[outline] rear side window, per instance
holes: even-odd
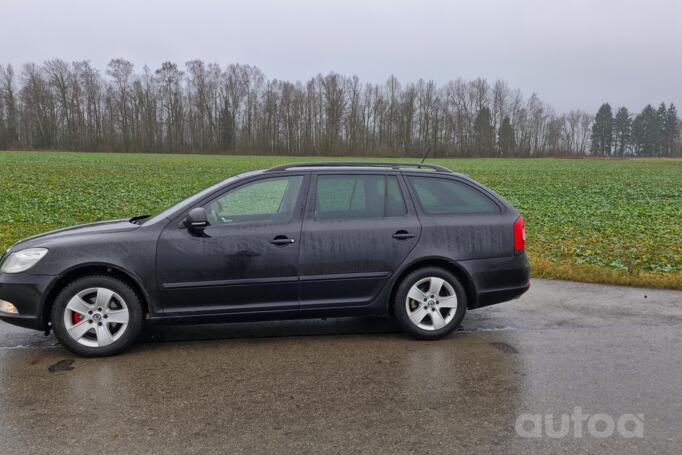
[[[416,177],[410,176],[409,179],[415,191],[419,204],[425,213],[434,215],[443,214],[476,214],[499,213],[500,209],[493,201],[480,191],[464,183],[449,179],[426,177]]]
[[[378,218],[404,215],[406,211],[405,201],[395,176],[373,175],[325,175],[317,175],[315,201],[315,217],[319,219]]]

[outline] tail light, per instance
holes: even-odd
[[[525,230],[524,221],[523,217],[519,217],[515,222],[513,226],[513,230],[514,252],[519,253],[524,251],[525,247]]]

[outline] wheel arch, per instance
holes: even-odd
[[[467,309],[475,308],[477,304],[477,293],[474,281],[466,269],[456,262],[442,257],[431,257],[427,258],[422,258],[411,263],[403,269],[394,281],[392,285],[387,308],[389,313],[394,302],[397,291],[404,278],[409,274],[418,269],[426,267],[437,267],[442,268],[453,274],[460,282],[465,290],[467,298]]]
[[[130,286],[140,299],[143,307],[143,311],[145,315],[149,314],[151,310],[151,298],[140,280],[130,272],[116,265],[103,263],[92,263],[88,264],[81,264],[64,271],[53,283],[43,299],[42,314],[43,327],[47,330],[50,319],[52,308],[55,300],[59,293],[71,282],[79,278],[92,275],[103,275],[113,277],[118,279]]]

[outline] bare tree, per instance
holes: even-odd
[[[129,151],[131,144],[130,132],[131,126],[130,103],[132,79],[133,75],[133,64],[127,60],[121,59],[112,59],[108,65],[107,74],[113,78],[114,85],[111,87],[112,97],[111,102],[115,111],[110,113],[110,118],[115,120],[115,124],[111,124],[111,131],[119,133],[124,150]]]
[[[18,141],[18,112],[15,83],[15,74],[12,65],[0,66],[0,144],[4,147],[11,146]]]

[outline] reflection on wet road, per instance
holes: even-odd
[[[531,292],[520,300],[468,313],[463,329],[443,341],[417,342],[402,336],[388,320],[351,318],[322,321],[294,321],[207,326],[150,328],[129,353],[109,359],[81,359],[54,345],[54,338],[0,324],[0,453],[194,453],[313,452],[346,453],[559,452],[639,453],[643,451],[680,452],[682,441],[682,293],[621,288],[561,282],[535,281]],[[521,438],[514,427],[520,414],[570,414],[577,407],[590,414],[604,413],[616,418],[624,413],[644,414],[644,438],[607,437]]]

